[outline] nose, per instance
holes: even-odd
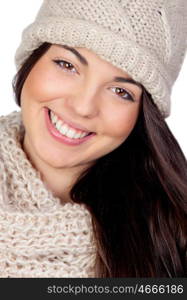
[[[83,117],[88,118],[92,118],[98,115],[99,111],[99,94],[97,88],[93,87],[93,84],[91,88],[89,85],[84,85],[74,91],[69,95],[68,96],[66,100],[66,104],[68,107],[68,109],[73,110],[74,113]]]

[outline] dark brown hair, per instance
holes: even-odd
[[[93,226],[97,245],[96,276],[101,277],[187,277],[187,164],[186,159],[179,145],[153,101],[149,93],[143,88],[142,100],[143,102],[137,122],[132,132],[122,145],[110,153],[98,159],[94,166],[85,171],[76,182],[71,191],[71,198],[78,203],[85,203],[92,215]],[[27,59],[15,77],[13,83],[16,101],[20,106],[20,98],[22,87],[27,76],[34,65],[38,60],[49,48],[50,44],[44,43]]]

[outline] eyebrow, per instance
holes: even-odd
[[[75,49],[66,45],[63,45],[61,46],[67,50],[71,51],[79,60],[83,65],[88,66],[88,62],[85,57],[84,57]]]
[[[84,66],[88,66],[88,62],[85,57],[80,54],[75,48],[65,45],[59,45],[62,47],[66,49],[67,50],[71,51],[78,59]],[[131,78],[119,77],[114,77],[113,81],[115,82],[130,83],[136,85],[141,88],[143,88],[142,84],[136,81]]]

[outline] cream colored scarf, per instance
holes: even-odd
[[[21,112],[14,112],[9,115],[0,118],[0,277],[89,277],[94,277],[94,266],[96,251],[90,213],[83,204],[69,203],[61,204],[60,199],[54,197],[52,193],[46,187],[42,181],[39,172],[33,168],[22,149],[21,144],[24,134],[24,128],[21,119]]]

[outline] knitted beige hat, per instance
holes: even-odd
[[[152,96],[155,103],[164,117],[170,116],[170,97],[172,86],[178,75],[184,58],[187,46],[187,0],[44,0],[39,12],[34,22],[25,29],[22,36],[22,41],[20,46],[17,50],[15,58],[18,70],[27,57],[44,42],[49,42],[53,44],[60,44],[77,47],[85,47],[93,51],[102,58],[125,71],[135,80],[141,83]]]

